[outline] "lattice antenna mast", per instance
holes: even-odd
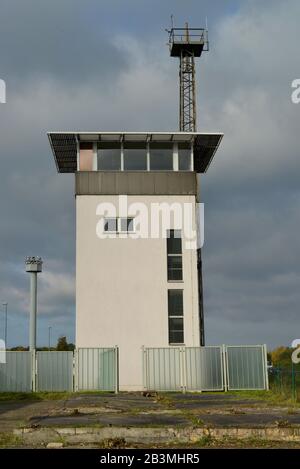
[[[190,28],[186,22],[185,28],[177,28],[173,27],[173,17],[171,29],[166,31],[169,33],[169,41],[170,55],[173,57],[179,57],[180,61],[179,72],[180,85],[179,114],[179,130],[189,132],[197,130],[196,90],[195,73],[195,57],[200,57],[203,51],[209,51],[208,33],[207,29],[201,28]]]
[[[185,132],[197,132],[196,92],[195,71],[195,57],[200,57],[203,51],[209,51],[208,33],[207,28],[190,28],[186,22],[185,28],[175,28],[173,22],[173,16],[171,16],[171,29],[167,31],[169,35],[169,47],[171,57],[178,57],[180,61],[179,71],[180,87],[179,112],[179,130]],[[202,260],[201,249],[197,249],[198,294],[200,345],[205,346],[204,318],[203,291],[202,268]]]

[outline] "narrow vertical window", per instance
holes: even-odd
[[[173,290],[168,290],[168,313],[169,335],[169,344],[184,344],[184,329],[183,306],[183,290],[175,290],[171,289]]]
[[[182,281],[183,277],[182,268],[182,247],[181,230],[169,230],[167,234],[167,254],[168,276],[168,281]]]
[[[179,170],[182,171],[190,171],[191,169],[191,144],[187,143],[178,143],[178,162]]]

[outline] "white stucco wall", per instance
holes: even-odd
[[[197,289],[197,261],[196,250],[185,249],[185,240],[183,232],[183,282],[167,282],[167,239],[99,239],[96,234],[96,225],[100,218],[96,214],[97,204],[105,202],[115,202],[118,206],[118,196],[76,196],[76,347],[102,347],[119,346],[120,368],[119,382],[121,390],[142,390],[142,346],[161,347],[168,347],[168,289],[183,289],[184,307],[184,326],[185,346],[199,346],[198,294]],[[195,196],[128,196],[128,204],[135,202],[144,202],[149,209],[151,202],[162,203],[192,203],[195,209]],[[169,226],[168,228],[178,228],[178,226]]]

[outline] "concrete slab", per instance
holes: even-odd
[[[225,427],[250,428],[256,428],[270,426],[281,427],[286,427],[290,425],[300,425],[300,414],[296,415],[289,415],[281,413],[281,414],[271,412],[269,413],[260,412],[260,413],[231,414],[211,414],[207,415],[199,414],[199,418],[208,426],[220,427],[225,428]]]
[[[194,392],[196,393],[166,393],[165,396],[170,398],[170,399],[178,401],[182,400],[186,401],[191,400],[208,401],[213,400],[217,400],[221,399],[223,401],[234,399],[238,398],[235,394],[225,393],[213,393],[211,394],[203,392],[202,393],[198,393]]]
[[[183,425],[187,426],[191,425],[191,421],[186,417],[179,415],[167,415],[165,414],[161,415],[151,414],[135,415],[126,414],[120,415],[110,415],[106,414],[90,416],[85,415],[37,417],[30,419],[29,424],[34,426],[37,425],[44,427],[73,426],[71,427],[80,426],[95,426],[99,425],[106,426],[122,426],[126,427],[131,426],[176,426]]]
[[[249,406],[251,405],[256,406],[262,403],[259,401],[248,399],[239,399],[241,400],[233,399],[224,399],[226,400],[218,399],[190,399],[188,400],[181,400],[173,403],[174,407],[178,409],[192,409],[207,408],[207,409],[211,408],[220,407],[224,408],[235,407]]]
[[[164,414],[160,415],[148,413],[146,414],[141,414],[135,415],[125,414],[121,415],[119,414],[83,415],[78,414],[70,416],[40,416],[34,417],[29,421],[29,425],[37,425],[45,427],[58,426],[73,426],[73,427],[85,425],[95,425],[122,426],[126,427],[131,426],[171,426],[184,425],[188,426],[192,424],[189,419],[181,415],[168,415]]]
[[[208,433],[214,435],[246,437],[265,435],[270,439],[277,435],[281,439],[284,432],[285,438],[300,441],[300,408],[274,406],[269,402],[257,399],[239,397],[235,394],[179,393],[150,393],[147,397],[141,393],[122,393],[115,395],[111,393],[85,394],[70,394],[59,400],[42,400],[0,401],[0,440],[2,432],[19,432],[28,445],[50,443],[56,441],[58,428],[62,435],[66,435],[70,444],[81,444],[81,434],[86,435],[84,442],[94,444],[102,438],[124,438],[128,441],[145,441],[147,433],[147,441],[193,441]]]
[[[119,395],[115,397],[106,397],[102,399],[91,397],[92,398],[84,397],[86,398],[69,399],[65,404],[67,408],[91,407],[105,407],[110,408],[127,410],[134,409],[154,409],[158,407],[162,407],[161,403],[157,403],[152,400],[145,398],[137,398],[119,397]]]

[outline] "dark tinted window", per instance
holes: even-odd
[[[124,170],[130,171],[139,170],[147,170],[147,149],[146,144],[132,143],[125,143],[123,148],[124,154]]]
[[[168,312],[169,316],[183,316],[183,291],[181,290],[168,290]]]
[[[107,232],[116,232],[117,230],[117,218],[105,218],[104,221],[104,231]]]
[[[99,144],[98,145],[98,170],[108,171],[121,170],[121,143],[114,143],[104,142]]]
[[[169,336],[169,344],[175,344],[184,343],[184,330],[183,307],[183,290],[168,290],[168,314]]]
[[[169,318],[169,343],[172,344],[180,344],[184,343],[184,337],[183,322],[183,318]]]
[[[189,144],[183,143],[179,143],[178,146],[178,158],[179,170],[182,171],[187,171],[191,170],[191,145]]]
[[[122,232],[132,232],[134,229],[134,223],[133,218],[121,218],[120,221],[121,225],[120,228]]]
[[[168,254],[182,254],[182,248],[181,231],[179,230],[169,230],[167,234],[167,250]]]
[[[165,143],[150,143],[150,170],[173,170],[173,144]]]
[[[182,272],[182,256],[178,256],[168,255],[168,280],[181,280],[183,279]]]

